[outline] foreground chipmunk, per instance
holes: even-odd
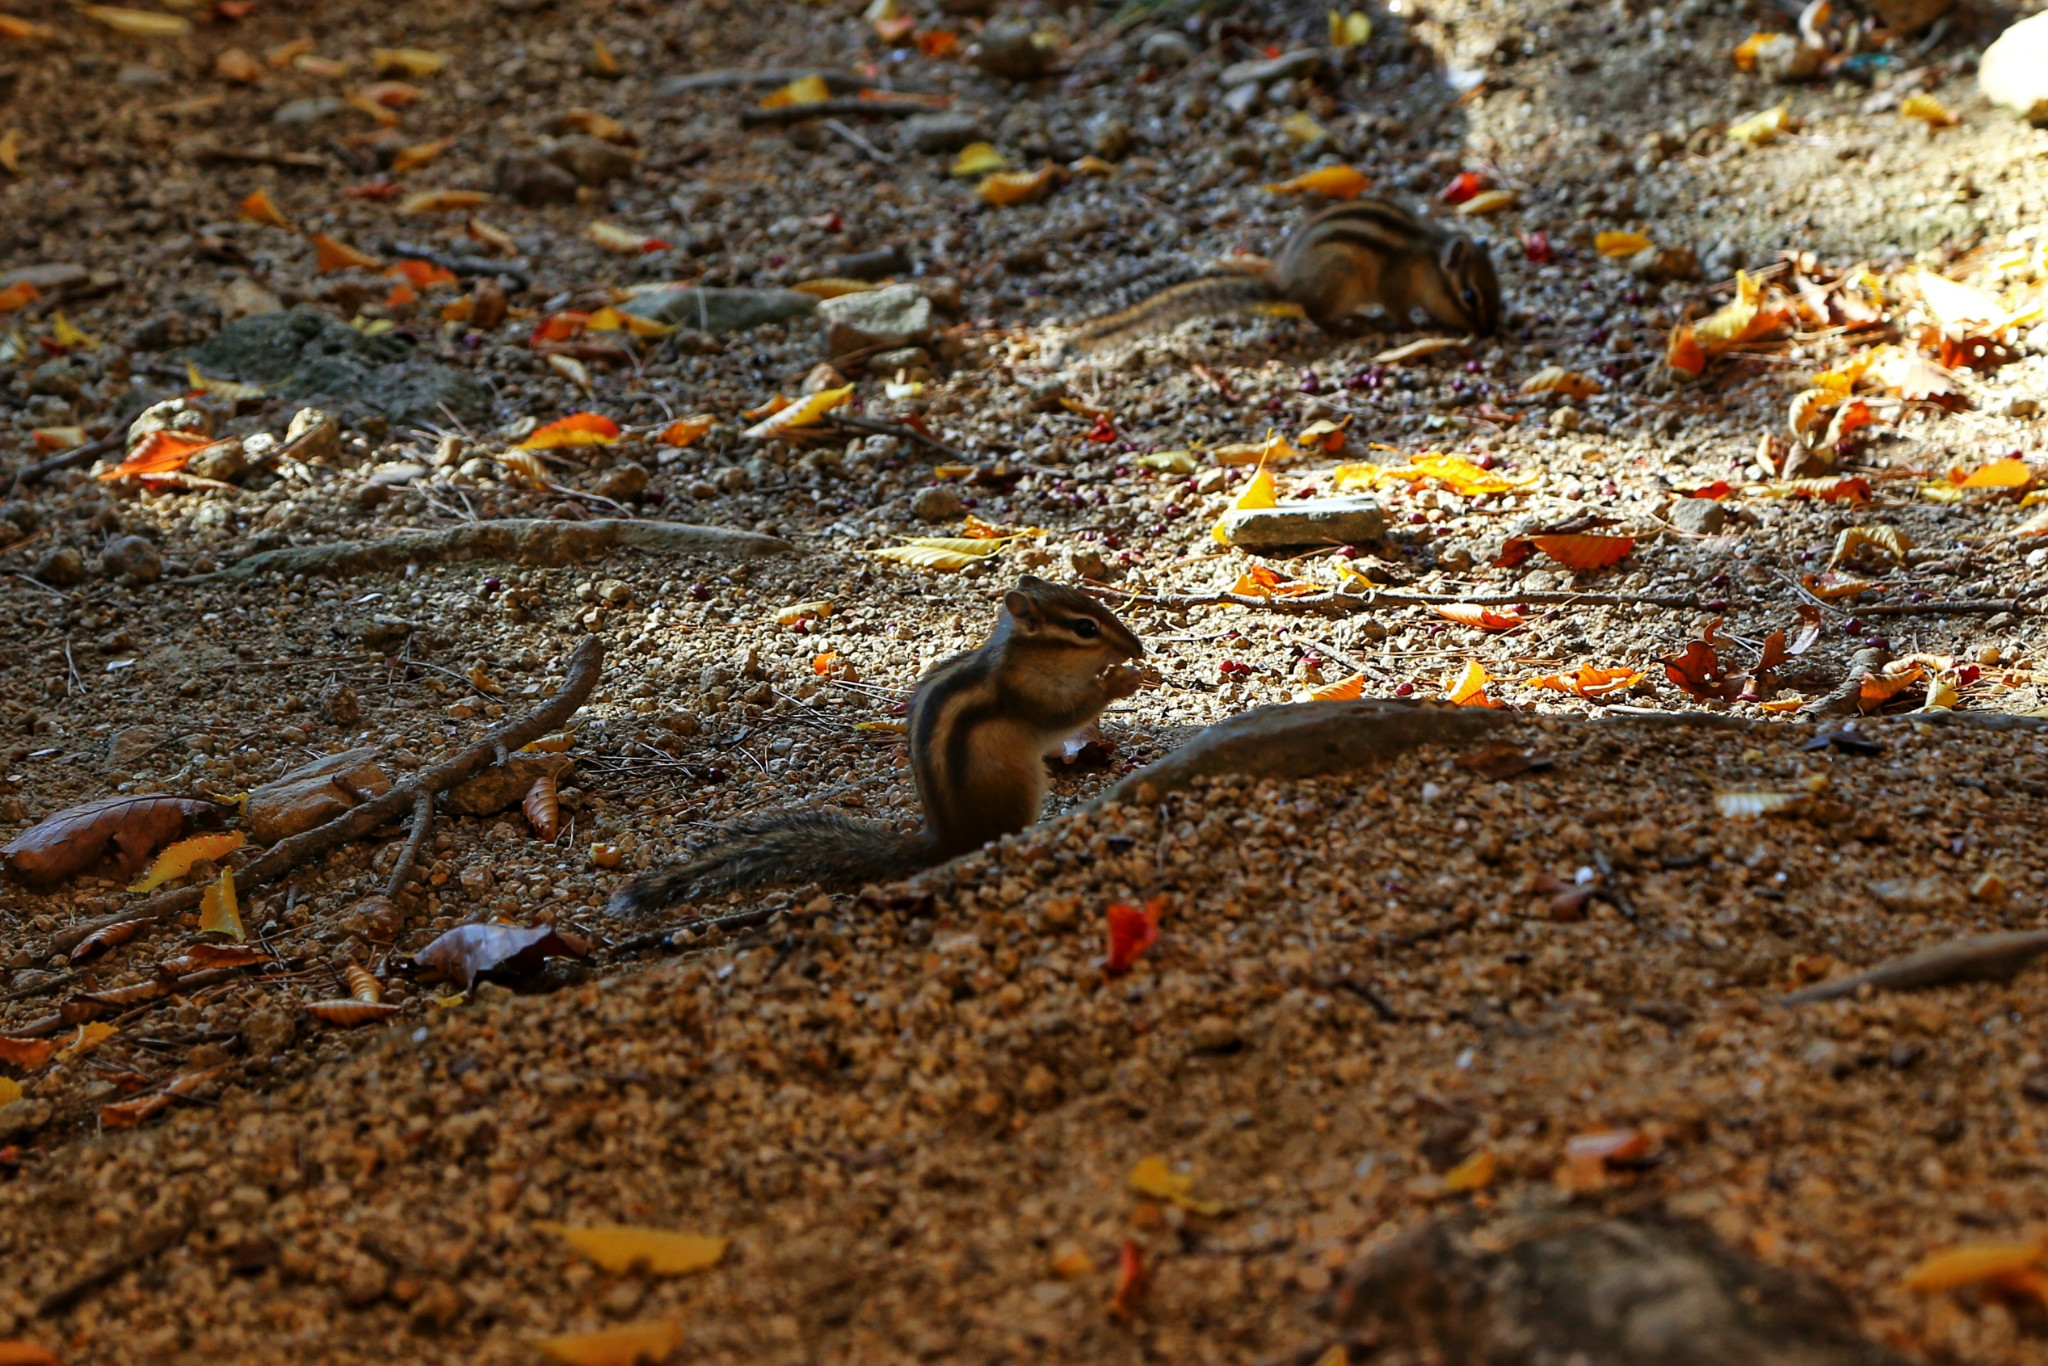
[[[690,897],[776,883],[809,881],[845,886],[904,877],[1020,830],[1038,819],[1048,787],[1045,754],[1095,721],[1107,705],[1136,692],[1140,674],[1127,663],[1143,657],[1143,644],[1109,609],[1078,591],[1027,575],[1006,595],[995,628],[982,646],[939,662],[920,679],[909,707],[908,752],[925,825],[915,833],[898,832],[822,811],[788,811],[728,828],[727,839],[691,862],[635,880],[615,891],[609,904],[614,913],[660,909]]]
[[[1497,329],[1502,309],[1499,283],[1488,250],[1464,235],[1424,220],[1387,200],[1365,199],[1335,205],[1312,216],[1288,237],[1277,259],[1262,273],[1208,277],[1172,287],[1130,308],[1083,325],[1072,340],[1083,348],[1101,345],[1199,316],[1214,316],[1265,305],[1293,304],[1324,332],[1345,336],[1359,329],[1355,313],[1370,303],[1380,305],[1398,326],[1405,326],[1417,306],[1436,322],[1486,337]]]

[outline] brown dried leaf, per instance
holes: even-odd
[[[585,957],[589,946],[578,937],[547,925],[525,927],[480,921],[451,929],[414,955],[416,965],[468,989],[479,974],[496,970],[524,972],[536,969],[546,958],[556,956]]]
[[[1679,654],[1665,659],[1667,676],[1671,682],[1693,697],[1702,699],[1713,698],[1732,700],[1741,692],[1741,684],[1727,677],[1710,638],[1689,642]]]
[[[57,1048],[57,1040],[53,1038],[25,1038],[10,1036],[0,1036],[0,1060],[25,1071],[37,1069],[46,1064]]]
[[[120,1129],[136,1127],[173,1106],[175,1098],[169,1094],[160,1092],[130,1100],[98,1107],[98,1118],[102,1129]]]
[[[192,945],[180,956],[157,964],[159,973],[167,977],[174,977],[205,969],[227,968],[274,963],[274,959],[269,952],[255,945],[203,943]]]
[[[1898,528],[1886,525],[1848,527],[1840,532],[1829,561],[1830,567],[1840,565],[1850,560],[1867,547],[1883,552],[1895,564],[1903,564],[1913,544],[1910,538]]]
[[[543,773],[533,782],[522,803],[522,810],[537,837],[550,843],[558,837],[561,828],[559,791],[553,774]]]
[[[163,794],[144,794],[106,799],[63,810],[38,823],[0,849],[0,857],[17,876],[32,885],[48,887],[89,870],[111,855],[117,859],[122,877],[132,876],[157,848],[183,835],[198,822],[221,819],[227,809],[212,802]]]
[[[68,1023],[81,1024],[98,1019],[102,1015],[119,1012],[133,1006],[161,998],[169,992],[169,987],[160,980],[149,980],[99,992],[75,994],[60,1006],[60,1014]]]
[[[351,1028],[381,1020],[397,1013],[402,1007],[397,1003],[359,1001],[352,999],[331,999],[307,1003],[307,1011],[324,1022],[347,1028]]]
[[[145,929],[159,923],[149,918],[140,918],[107,925],[88,936],[75,947],[70,956],[71,962],[79,962],[109,948],[122,944],[133,938]]]

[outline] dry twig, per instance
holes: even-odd
[[[904,100],[899,101],[839,98],[764,109],[757,108],[741,110],[740,125],[743,129],[761,126],[785,126],[815,118],[856,116],[879,117],[902,117],[933,112],[933,106],[920,101]]]
[[[1289,598],[1268,598],[1227,592],[1183,595],[1153,595],[1130,593],[1091,583],[1083,590],[1113,603],[1157,606],[1173,610],[1215,605],[1231,605],[1268,610],[1286,614],[1337,617],[1402,607],[1461,604],[1484,606],[1537,605],[1550,604],[1580,606],[1641,606],[1682,610],[1703,610],[1699,599],[1681,596],[1609,594],[1565,592],[1529,592],[1507,595],[1428,594],[1374,592],[1359,594],[1328,592]]]
[[[1861,973],[1812,986],[1785,996],[1782,1003],[1792,1005],[1815,1003],[1850,996],[1866,985],[1876,991],[1912,989],[1963,981],[2001,979],[2012,976],[2034,958],[2048,950],[2048,929],[1970,936],[1883,962]]]
[[[122,447],[125,440],[125,429],[100,438],[26,467],[11,476],[4,485],[0,485],[0,496],[5,496],[16,487],[36,484],[50,474],[85,464]]]

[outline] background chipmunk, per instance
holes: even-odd
[[[1501,311],[1500,286],[1487,250],[1463,235],[1431,223],[1386,200],[1364,199],[1335,205],[1312,216],[1289,235],[1277,259],[1263,273],[1198,279],[1166,290],[1130,308],[1086,324],[1073,337],[1080,347],[1100,345],[1197,316],[1221,314],[1262,305],[1292,303],[1325,332],[1341,335],[1357,330],[1356,310],[1377,302],[1399,326],[1407,324],[1412,309],[1419,306],[1433,320],[1483,337],[1496,331]]]
[[[1079,591],[1026,575],[1006,596],[995,628],[982,646],[939,662],[921,678],[910,703],[908,733],[911,766],[926,824],[916,833],[898,832],[818,811],[780,813],[729,828],[729,839],[687,864],[634,880],[612,894],[610,909],[614,912],[660,909],[690,896],[775,883],[812,881],[844,886],[899,877],[942,862],[1037,821],[1049,786],[1044,755],[1058,743],[1095,721],[1107,704],[1135,693],[1140,675],[1126,663],[1143,657],[1143,645],[1112,611]]]

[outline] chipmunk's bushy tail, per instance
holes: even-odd
[[[1200,278],[1173,286],[1133,306],[1082,325],[1071,337],[1072,344],[1083,349],[1109,344],[1200,316],[1218,316],[1277,302],[1281,297],[1268,280],[1260,275],[1235,274]]]
[[[688,898],[769,885],[811,881],[839,887],[901,878],[943,861],[930,832],[901,833],[827,812],[785,812],[729,827],[724,840],[691,862],[633,880],[613,892],[607,909],[614,914],[656,911]]]

